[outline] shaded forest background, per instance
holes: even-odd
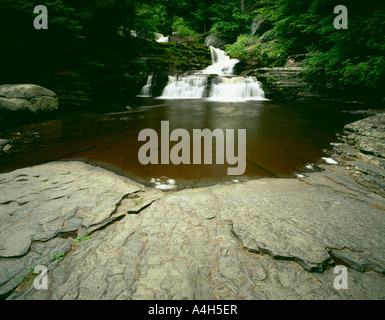
[[[36,0],[0,0],[0,83],[35,83],[54,90],[60,97],[70,93],[80,100],[124,98],[138,93],[148,74],[155,68],[188,70],[200,65],[210,63],[208,49],[203,46],[204,38],[210,34],[218,37],[224,41],[223,48],[233,57],[246,61],[255,67],[280,67],[285,65],[289,56],[306,53],[305,67],[310,86],[316,88],[321,80],[318,71],[321,67],[329,82],[328,94],[335,96],[369,97],[380,98],[384,97],[385,73],[385,1],[368,0],[364,2],[356,0],[348,0],[345,4],[335,0],[124,0],[54,0],[48,1]],[[40,3],[48,8],[48,30],[35,30],[32,24],[36,15],[32,10]],[[336,16],[333,12],[334,7],[340,4],[346,5],[349,13],[349,26],[347,30],[334,28],[333,23]],[[168,36],[174,32],[181,36],[196,36],[193,42],[160,44],[156,42],[154,31]],[[253,22],[260,22],[255,34],[250,33]],[[197,53],[199,58],[195,65],[190,65]]]

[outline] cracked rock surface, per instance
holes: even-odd
[[[18,170],[0,175],[0,296],[5,294],[19,283],[30,268],[37,264],[44,264],[52,260],[52,255],[62,251],[66,252],[71,249],[72,243],[65,235],[70,234],[79,235],[92,232],[126,213],[121,210],[126,206],[135,208],[135,199],[141,190],[142,186],[108,171],[79,162],[57,162]],[[124,199],[130,195],[135,195],[130,199]]]
[[[0,196],[0,295],[9,299],[385,299],[385,200],[381,193],[351,177],[352,162],[358,159],[348,155],[358,151],[353,146],[341,145],[333,156],[341,165],[320,165],[324,171],[312,173],[301,179],[260,179],[237,184],[227,184],[168,193],[146,188],[116,174],[79,162],[52,163],[0,175],[0,187],[3,191]],[[47,265],[49,289],[36,290],[32,285],[26,291],[17,287],[30,268],[37,264]],[[336,289],[333,284],[337,275],[332,271],[337,264],[348,268],[348,289]],[[73,245],[72,233],[81,234],[88,233],[90,238]],[[52,255],[60,251],[68,253],[56,262]]]
[[[350,175],[358,183],[385,197],[385,113],[381,113],[352,123],[345,126],[346,134],[345,140],[348,145],[346,146],[347,150],[342,150],[341,155],[349,163]]]

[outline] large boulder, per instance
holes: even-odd
[[[222,47],[229,42],[223,39],[218,37],[211,34],[207,36],[205,40],[204,45],[209,47],[212,46],[216,48],[218,48]]]
[[[58,98],[56,94],[52,91],[38,85],[30,84],[6,84],[4,85],[0,85],[0,109],[4,109],[8,110],[13,111],[25,110],[33,112],[42,111],[50,111],[57,110],[58,106]]]
[[[12,141],[5,139],[0,139],[0,155],[3,152],[8,152],[12,147]]]

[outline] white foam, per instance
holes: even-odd
[[[255,77],[251,76],[246,77],[233,75],[234,67],[240,60],[232,59],[223,51],[214,47],[210,47],[212,58],[212,65],[203,70],[192,73],[187,73],[180,75],[169,75],[167,84],[162,92],[161,99],[207,99],[211,101],[226,102],[245,102],[251,100],[262,101],[267,100],[264,93],[261,82]],[[141,94],[149,94],[150,90],[149,84],[153,80],[149,77],[147,85],[143,87]],[[210,75],[216,75],[212,80]]]
[[[338,164],[338,162],[331,158],[323,157],[322,158],[326,163],[331,164]]]
[[[162,176],[164,177],[156,178],[152,178],[151,177],[150,182],[155,185],[155,188],[163,190],[168,190],[172,189],[177,188],[177,187],[176,183],[174,179],[169,178]]]

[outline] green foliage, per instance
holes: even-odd
[[[368,61],[355,62],[350,59],[343,62],[343,68],[341,71],[341,77],[340,81],[343,86],[365,86],[375,88],[380,86],[385,77],[385,59],[384,55],[379,57],[368,57]]]
[[[116,96],[124,91],[117,89],[124,86],[134,93],[139,85],[150,71],[147,57],[161,55],[160,66],[172,70],[188,70],[206,64],[206,58],[194,58],[194,50],[198,50],[197,56],[206,56],[201,48],[189,43],[185,47],[162,44],[158,46],[154,41],[154,31],[167,35],[176,32],[185,37],[209,32],[213,33],[230,43],[226,48],[231,57],[243,60],[254,66],[283,66],[290,55],[308,53],[305,76],[312,81],[314,89],[326,78],[332,91],[361,92],[375,90],[380,93],[385,84],[385,1],[367,0],[364,5],[360,0],[351,0],[345,4],[349,13],[349,26],[347,30],[336,30],[333,26],[333,21],[336,16],[333,12],[335,6],[341,4],[338,0],[143,0],[48,0],[43,3],[37,0],[0,0],[0,54],[7,63],[0,64],[0,83],[38,83],[60,93],[66,91],[90,91],[98,102],[101,96]],[[46,5],[49,12],[49,30],[34,30],[33,25],[33,8],[40,4]],[[251,23],[256,17],[265,19],[263,27],[258,30],[254,38],[249,37]],[[130,37],[132,29],[136,31],[138,38]]]
[[[264,42],[260,41],[254,37],[251,38],[246,34],[239,36],[235,44],[226,45],[225,48],[228,53],[230,57],[238,59],[247,61],[254,65],[261,67],[268,66],[274,67],[277,66],[281,66],[285,63],[287,56],[285,50],[278,42],[274,41],[268,42]]]
[[[142,206],[140,205],[144,204],[144,202],[141,198],[135,205],[137,207]]]
[[[88,233],[83,234],[85,235],[79,236],[74,240],[74,243],[77,243],[90,239],[90,235],[89,237]]]
[[[167,27],[168,23],[167,18],[167,11],[165,6],[160,3],[156,3],[151,5],[145,2],[141,2],[136,5],[136,14],[135,21],[133,29],[142,33],[148,31],[163,33],[167,33]]]
[[[241,11],[240,4],[239,0],[220,0],[213,3],[210,8],[212,15],[210,19],[213,23],[210,32],[215,34],[229,41],[234,41],[238,35],[243,34],[249,31],[250,26],[252,19],[252,15],[244,11]]]
[[[250,39],[248,35],[244,34],[238,36],[237,40],[235,43],[231,44],[225,46],[226,51],[232,58],[243,59],[248,59],[249,57],[248,50],[247,52],[246,48],[250,43]]]
[[[196,32],[190,28],[189,24],[185,21],[183,17],[175,17],[172,26],[172,30],[182,36],[198,35],[197,34],[197,32]]]
[[[341,3],[336,0],[280,0],[276,1],[262,0],[256,13],[265,15],[273,27],[270,33],[274,35],[275,43],[271,49],[264,50],[262,45],[262,56],[267,55],[263,58],[264,62],[274,65],[274,55],[279,60],[282,56],[286,58],[291,55],[305,53],[311,53],[305,64],[306,68],[305,77],[312,82],[314,88],[319,86],[321,82],[327,80],[329,89],[336,93],[347,92],[368,92],[373,89],[377,88],[380,94],[380,89],[385,83],[384,61],[385,57],[385,3],[372,0],[368,0],[363,6],[361,1],[352,0],[345,4],[348,9],[348,29],[336,30],[333,25],[334,18],[338,15],[333,13],[334,7]],[[325,72],[321,72],[319,68],[324,68]]]
[[[162,51],[158,52],[155,57],[155,62],[151,64],[153,69],[155,67],[160,67],[162,70],[177,71],[200,70],[205,68],[211,64],[211,57],[209,48],[199,43],[192,42],[187,44],[183,43],[166,43],[162,44]]]
[[[56,261],[62,258],[65,254],[65,252],[60,252],[53,255],[54,262],[55,261]]]
[[[34,281],[37,276],[38,275],[34,273],[34,270],[36,266],[33,267],[32,266],[28,272],[28,274],[23,276],[23,280],[18,286],[18,288],[27,289],[32,285]]]

